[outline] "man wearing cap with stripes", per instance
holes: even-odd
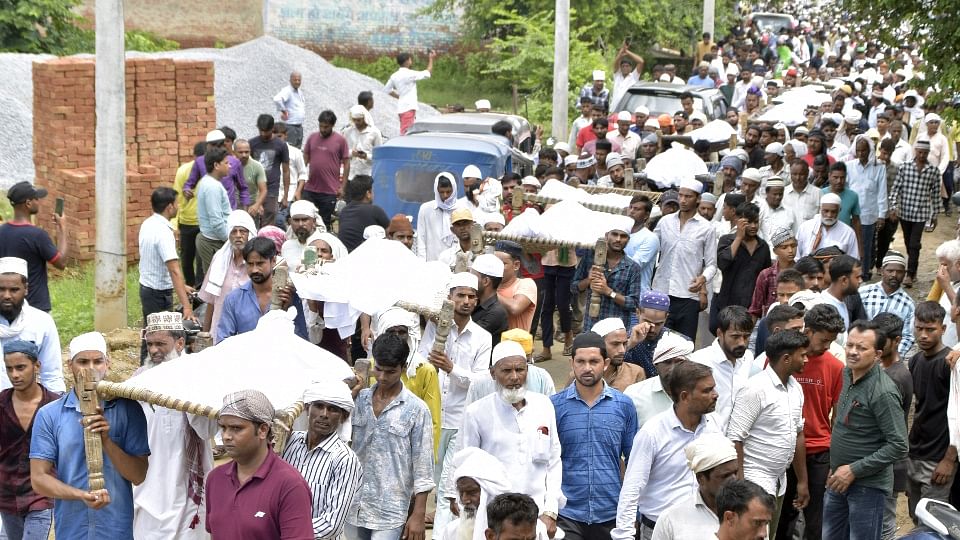
[[[918,268],[923,230],[926,222],[935,218],[939,212],[938,201],[940,193],[941,175],[936,166],[928,160],[930,149],[929,141],[921,140],[914,143],[914,160],[902,163],[889,193],[890,218],[895,220],[899,219],[903,234],[908,256],[907,274],[903,283],[906,288],[912,287]]]
[[[605,346],[605,339],[596,332],[591,331],[577,336],[573,341],[572,367],[574,383],[550,398],[555,409],[558,435],[563,450],[562,461],[564,471],[561,488],[568,501],[561,510],[558,525],[570,539],[583,539],[607,538],[615,524],[617,503],[621,486],[620,472],[626,458],[630,455],[637,428],[636,411],[631,400],[605,382],[605,373],[611,366],[610,353]],[[619,319],[608,319],[598,323],[594,328],[608,324],[622,324]],[[621,326],[619,346],[621,353],[626,334]]]
[[[658,223],[654,231],[659,237],[661,249],[660,263],[652,284],[653,289],[669,294],[672,309],[666,325],[694,339],[696,338],[700,308],[699,293],[713,278],[717,271],[717,241],[715,231],[711,223],[699,215],[697,211],[703,187],[701,182],[687,178],[681,182],[679,190],[680,211],[664,216]]]
[[[914,300],[901,286],[906,274],[907,262],[903,254],[896,251],[889,251],[882,263],[880,281],[860,287],[859,294],[868,318],[872,319],[882,312],[888,312],[898,316],[903,320],[902,338],[898,348],[899,354],[904,358],[915,343],[913,327],[916,304]]]
[[[147,475],[149,450],[147,435],[147,426],[143,411],[137,402],[121,398],[103,401],[101,415],[83,416],[80,411],[79,397],[75,389],[37,411],[34,421],[30,450],[31,483],[38,494],[55,499],[54,506],[55,534],[57,538],[85,538],[95,529],[97,537],[118,540],[132,540],[133,503],[132,485],[142,483]],[[92,369],[100,380],[109,372],[110,362],[104,337],[97,331],[76,336],[69,344],[69,365],[75,380],[82,369]],[[102,441],[104,489],[89,491],[88,468],[83,449],[84,432],[97,434]]]
[[[432,320],[426,326],[420,345],[420,352],[438,371],[441,396],[441,438],[438,446],[434,480],[443,489],[447,475],[453,472],[444,470],[444,457],[453,449],[458,431],[463,423],[464,407],[468,390],[472,379],[486,370],[490,366],[491,335],[470,318],[477,303],[478,278],[471,273],[461,272],[453,275],[450,281],[448,298],[454,303],[454,316],[443,352],[435,352],[433,348],[437,335],[437,325]],[[438,491],[438,511],[433,525],[440,531],[451,518],[444,501],[447,496],[456,496],[452,490],[449,494],[442,489]]]
[[[458,435],[458,448],[476,447],[486,451],[501,461],[505,465],[514,490],[529,496],[537,503],[540,519],[546,526],[550,535],[555,534],[559,509],[564,496],[561,490],[562,471],[561,452],[554,406],[549,398],[538,393],[526,391],[527,364],[526,355],[521,345],[514,341],[503,341],[493,349],[490,372],[496,383],[497,391],[478,400],[466,407],[463,416],[463,426]]]
[[[30,305],[26,298],[28,290],[28,265],[25,260],[15,257],[1,257],[0,262],[0,345],[0,352],[6,344],[16,340],[24,340],[37,344],[39,363],[39,381],[45,388],[61,394],[66,389],[63,376],[60,341],[57,328],[53,319],[49,314]],[[0,390],[10,388],[11,384],[5,372],[0,374]]]
[[[797,252],[798,258],[813,254],[819,249],[829,246],[836,246],[845,253],[859,254],[859,244],[853,228],[838,220],[841,204],[839,195],[832,193],[823,193],[820,202],[820,214],[811,219],[804,222],[798,227],[797,238],[798,245]]]

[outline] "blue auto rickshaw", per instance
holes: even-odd
[[[485,177],[501,178],[505,173],[516,171],[523,174],[532,164],[510,147],[506,139],[497,135],[429,132],[393,138],[373,150],[373,171],[375,204],[383,208],[389,217],[399,213],[416,218],[421,204],[434,199],[433,185],[436,175],[441,172],[450,172],[457,180],[458,197],[462,197],[464,192],[461,175],[464,168],[471,164],[477,166]]]

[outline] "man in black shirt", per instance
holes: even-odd
[[[257,127],[260,134],[248,140],[251,152],[251,157],[259,162],[263,166],[267,180],[267,195],[264,201],[261,223],[272,225],[275,221],[278,207],[285,208],[287,204],[290,179],[289,170],[289,152],[286,142],[273,135],[274,121],[272,114],[260,114],[257,120]]]
[[[47,191],[43,188],[38,189],[25,181],[14,185],[6,192],[14,211],[13,220],[0,225],[0,257],[17,257],[26,261],[28,266],[28,290],[26,299],[30,306],[48,312],[52,309],[48,288],[47,263],[61,270],[66,266],[67,236],[65,231],[63,217],[53,213],[52,219],[58,234],[56,246],[46,232],[32,224],[31,217],[39,212],[40,206],[39,200],[47,196]]]
[[[345,187],[345,195],[348,201],[345,207],[339,212],[339,225],[338,236],[345,246],[351,252],[364,242],[364,230],[371,225],[377,225],[386,229],[390,224],[390,220],[386,215],[383,209],[373,203],[373,178],[367,175],[358,175],[348,181]]]
[[[501,333],[507,330],[508,326],[507,312],[498,299],[497,290],[503,277],[504,265],[501,259],[492,254],[483,254],[476,257],[472,264],[471,272],[477,276],[479,281],[479,286],[476,306],[471,317],[473,321],[491,334],[493,346],[501,342]]]
[[[771,265],[770,249],[767,243],[758,236],[759,226],[759,208],[753,203],[743,202],[736,209],[736,232],[722,236],[718,240],[717,265],[722,274],[723,279],[720,292],[715,296],[711,310],[710,331],[715,334],[717,326],[717,315],[723,308],[733,305],[749,307],[756,285],[756,280],[762,270]]]
[[[950,435],[947,427],[947,407],[950,390],[950,367],[945,358],[950,349],[943,344],[942,339],[945,328],[943,321],[946,314],[944,308],[934,301],[923,301],[916,306],[914,330],[919,351],[909,360],[909,368],[913,381],[914,396],[916,401],[914,419],[909,435],[908,472],[907,490],[910,514],[916,524],[915,507],[921,498],[931,498],[947,503],[957,464],[957,447],[950,445]]]

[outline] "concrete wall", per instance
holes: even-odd
[[[126,60],[126,74],[127,254],[131,261],[138,259],[137,239],[140,223],[151,214],[150,196],[154,188],[165,185],[171,186],[178,164],[192,160],[193,144],[215,126],[214,71],[212,62],[140,58]],[[33,63],[34,104],[34,160],[37,186],[47,188],[50,196],[42,200],[41,214],[53,213],[56,197],[64,197],[70,257],[77,260],[92,260],[94,256],[96,204],[95,175],[95,142],[94,59],[89,57],[67,57]],[[50,235],[56,237],[51,225]]]
[[[124,16],[127,29],[144,30],[180,42],[183,47],[209,47],[218,42],[229,45],[245,42],[265,34],[311,49],[328,58],[337,55],[351,56],[392,55],[401,50],[446,49],[456,41],[459,27],[458,16],[454,13],[439,18],[417,17],[416,12],[430,4],[432,0],[352,0],[343,2],[336,0],[238,0],[228,3],[176,0],[124,0]],[[80,12],[92,21],[94,0],[84,0]]]

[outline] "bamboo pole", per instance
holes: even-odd
[[[591,249],[595,247],[595,243],[586,243],[544,238],[534,238],[500,232],[484,231],[484,241],[490,243],[494,243],[498,240],[506,240],[515,242],[526,248],[534,248],[548,250],[564,247],[572,248]]]
[[[629,207],[623,207],[586,202],[578,202],[582,207],[595,211],[619,215],[626,215]],[[524,201],[542,204],[554,204],[562,201],[562,199],[547,197],[537,194],[523,194]]]

